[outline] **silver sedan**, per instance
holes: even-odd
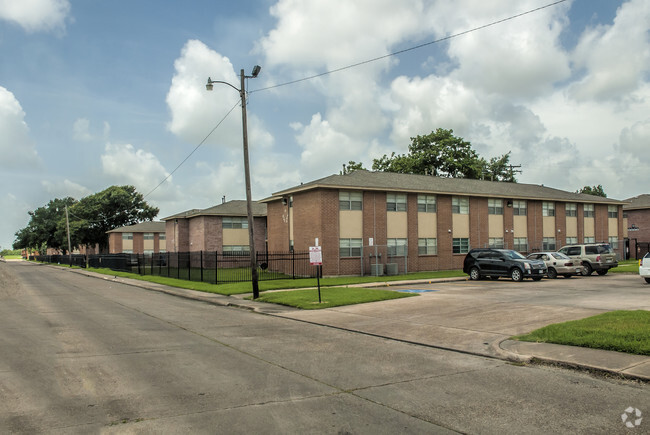
[[[535,252],[537,253],[532,253],[527,256],[528,259],[539,259],[544,261],[548,269],[547,274],[548,277],[553,279],[560,275],[564,276],[566,278],[576,275],[582,275],[583,267],[580,262],[565,255],[559,252]]]

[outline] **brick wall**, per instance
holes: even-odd
[[[556,249],[559,249],[567,243],[565,243],[566,237],[566,203],[562,202],[555,202],[555,224],[556,226],[555,231],[556,245]]]
[[[541,201],[528,200],[527,203],[528,242],[530,251],[538,251],[542,249],[543,235],[543,226],[542,205]]]
[[[595,210],[595,242],[608,242],[609,233],[608,226],[608,206],[603,204],[596,204],[594,208]]]
[[[268,248],[270,252],[276,252],[280,251],[284,252],[289,250],[289,210],[288,203],[283,205],[282,200],[279,200],[267,203],[267,215],[268,237]]]
[[[438,255],[439,268],[442,270],[448,270],[454,268],[455,263],[453,259],[454,255],[452,253],[452,234],[448,230],[453,230],[452,223],[451,196],[447,195],[437,195],[437,233]]]

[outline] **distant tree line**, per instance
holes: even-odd
[[[145,201],[143,195],[137,192],[134,186],[125,185],[123,186],[112,186],[100,192],[85,197],[78,201],[71,197],[51,199],[46,205],[29,212],[30,218],[28,225],[15,233],[16,238],[13,244],[13,249],[26,249],[44,252],[49,247],[67,253],[68,249],[66,217],[65,211],[67,206],[68,210],[71,243],[72,249],[82,246],[92,246],[99,245],[100,252],[105,252],[108,246],[108,238],[107,231],[120,227],[153,220],[157,216],[159,209],[151,206]]]

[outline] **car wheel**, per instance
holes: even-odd
[[[648,277],[644,278],[646,282],[646,283],[650,284],[650,278],[646,278]]]
[[[549,268],[547,272],[548,277],[552,279],[556,279],[558,275],[556,270],[553,268]]]
[[[532,280],[535,281],[541,281],[542,279],[542,277],[540,276],[536,277],[533,277]]]
[[[476,267],[472,267],[470,270],[469,275],[471,280],[479,280],[480,278],[480,272],[478,268]]]
[[[601,276],[602,276],[607,274],[609,269],[601,269],[597,271],[597,274]]]
[[[583,262],[583,270],[582,275],[585,276],[589,276],[593,273],[593,269],[589,263],[585,262],[584,264]]]
[[[520,269],[519,269],[515,267],[510,272],[510,276],[513,281],[518,282],[522,281],[523,279],[523,274]]]

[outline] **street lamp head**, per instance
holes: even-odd
[[[252,72],[252,78],[256,78],[259,74],[261,70],[261,67],[259,65],[255,65]]]
[[[213,89],[213,85],[210,77],[209,76],[206,86],[206,90],[208,91],[212,91]]]

